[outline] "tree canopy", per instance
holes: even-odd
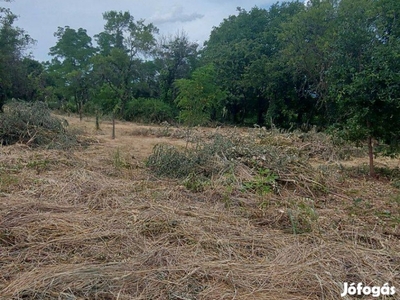
[[[22,98],[26,100],[33,100],[29,98],[30,92],[25,90],[20,90],[21,87],[27,86],[27,88],[33,83],[28,76],[27,64],[24,62],[25,52],[29,46],[34,43],[34,40],[22,29],[15,26],[14,24],[18,17],[8,9],[0,6],[0,112],[7,99],[15,97]]]
[[[110,11],[103,13],[104,30],[91,38],[84,28],[59,27],[55,33],[57,41],[48,53],[54,58],[48,63],[39,63],[26,53],[26,49],[34,42],[26,32],[14,25],[16,17],[9,9],[0,8],[0,108],[7,99],[18,98],[30,101],[46,101],[64,109],[82,114],[98,112],[117,114],[120,118],[131,119],[184,122],[192,125],[213,122],[274,126],[288,129],[299,128],[306,130],[314,126],[321,130],[339,132],[342,137],[358,143],[368,142],[371,162],[371,174],[373,174],[373,153],[379,150],[386,154],[397,153],[399,149],[400,131],[400,6],[399,0],[312,0],[305,3],[299,0],[273,4],[267,9],[255,7],[248,11],[239,7],[236,14],[227,17],[211,31],[209,38],[202,46],[189,40],[190,33],[182,32],[170,37],[160,36],[156,27],[144,20],[136,20],[130,12]],[[380,146],[373,149],[373,141]]]

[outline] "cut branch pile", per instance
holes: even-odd
[[[4,113],[0,114],[0,140],[2,145],[10,145],[18,143],[24,144],[30,146],[45,146],[51,148],[64,148],[76,144],[76,137],[66,130],[67,123],[52,115],[46,104],[42,102],[34,102],[30,103],[17,101],[13,100],[4,107]]]

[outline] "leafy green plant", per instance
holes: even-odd
[[[212,119],[212,114],[219,107],[221,102],[226,96],[225,94],[216,83],[216,73],[213,64],[207,65],[197,69],[193,72],[192,79],[180,79],[175,82],[175,84],[178,89],[178,95],[176,99],[177,106],[181,109],[179,118],[185,123],[190,126],[203,125],[207,124]]]
[[[276,175],[268,169],[260,169],[257,175],[250,181],[244,183],[244,186],[245,190],[251,191],[260,195],[264,195],[269,193],[275,189],[277,184],[276,181],[279,177]]]
[[[183,184],[187,189],[193,192],[203,192],[206,186],[209,182],[207,179],[201,176],[191,173],[184,179]]]

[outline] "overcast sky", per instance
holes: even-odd
[[[29,33],[33,39],[37,40],[37,44],[31,49],[35,59],[42,61],[49,60],[49,48],[55,45],[56,41],[54,34],[58,27],[69,26],[74,29],[82,28],[86,29],[91,37],[102,31],[105,23],[102,17],[102,13],[110,10],[123,11],[129,11],[136,20],[143,19],[156,25],[160,30],[161,35],[173,35],[183,30],[188,34],[191,41],[197,41],[202,45],[204,41],[208,39],[213,26],[217,26],[230,15],[237,13],[235,8],[239,7],[249,10],[256,6],[260,8],[268,8],[277,0],[204,0],[200,1],[192,0],[88,0],[15,0],[11,3],[1,2],[1,6],[9,7],[19,18],[16,25]]]

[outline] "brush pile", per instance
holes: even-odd
[[[225,175],[233,170],[234,175],[240,186],[246,178],[241,178],[243,174],[248,179],[261,173],[269,173],[275,177],[276,181],[271,183],[277,191],[276,184],[298,190],[305,197],[310,197],[320,193],[326,193],[329,189],[327,178],[320,172],[316,172],[307,159],[298,148],[277,142],[273,142],[269,136],[260,136],[254,131],[247,135],[230,134],[225,136],[218,134],[197,141],[184,148],[164,144],[156,145],[147,162],[147,166],[157,175],[175,178],[184,178],[195,175],[199,177],[214,178]]]
[[[2,145],[10,145],[18,143],[30,146],[45,146],[49,148],[64,148],[76,143],[76,137],[66,130],[67,123],[52,115],[46,104],[42,102],[32,102],[32,103],[13,100],[4,107],[4,113],[0,113],[0,140]]]

